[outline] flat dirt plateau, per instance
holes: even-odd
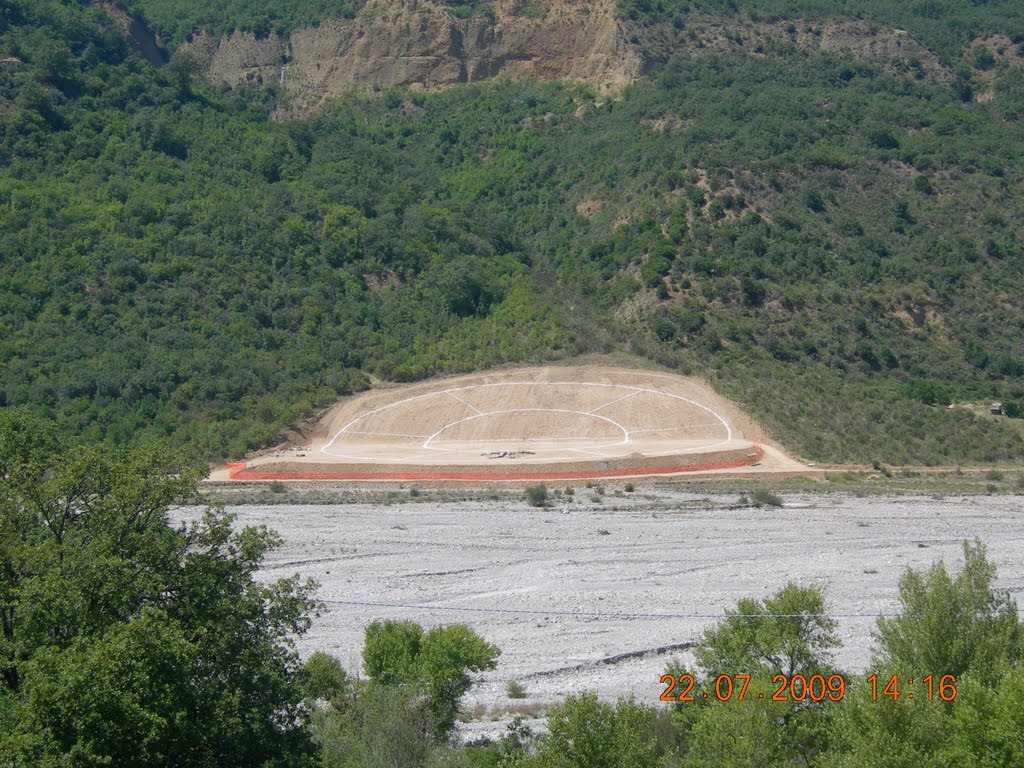
[[[228,467],[213,476],[212,480],[314,480],[464,482],[575,480],[731,470],[804,471],[808,469],[769,444],[754,423],[699,379],[655,372],[593,365],[567,367],[514,368],[374,390],[342,401],[323,416],[303,438]]]
[[[559,495],[545,508],[530,507],[513,493],[494,500],[448,502],[425,495],[398,503],[231,507],[241,525],[265,524],[283,535],[284,546],[272,554],[261,575],[268,580],[299,574],[318,580],[326,608],[297,646],[304,655],[320,649],[335,655],[358,675],[364,627],[374,619],[409,619],[427,626],[462,622],[502,649],[497,670],[483,674],[464,702],[477,718],[462,726],[466,739],[482,733],[500,734],[512,710],[536,711],[569,695],[591,689],[608,698],[631,694],[643,702],[656,703],[663,688],[658,682],[672,656],[688,659],[686,647],[742,597],[766,598],[789,582],[824,585],[844,646],[833,655],[838,669],[857,674],[869,664],[876,615],[899,610],[897,583],[906,568],[924,569],[942,557],[951,571],[961,567],[961,541],[977,537],[987,544],[999,574],[998,584],[1020,602],[1024,592],[1024,496],[864,497],[835,492],[786,493],[783,508],[739,507],[736,494],[706,497],[670,487],[641,487],[627,494],[620,483],[587,489],[581,482],[571,497]],[[526,687],[527,699],[508,700],[505,687],[512,679]],[[182,509],[179,517],[194,519],[200,510]]]

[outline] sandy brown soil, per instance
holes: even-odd
[[[642,370],[593,365],[567,367],[513,368],[375,390],[345,400],[328,410],[303,439],[256,457],[226,474],[233,479],[342,479],[362,480],[407,478],[421,480],[434,471],[438,480],[542,479],[622,476],[722,470],[758,463],[760,471],[799,471],[806,468],[769,443],[764,458],[758,446],[768,441],[752,421],[700,379]],[[212,479],[225,479],[224,471]]]

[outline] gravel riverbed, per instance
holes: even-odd
[[[467,728],[467,733],[495,731],[508,708],[542,708],[571,694],[591,690],[608,699],[629,694],[644,702],[657,702],[665,666],[674,655],[688,658],[684,647],[742,597],[766,598],[788,582],[824,585],[844,646],[834,654],[836,668],[857,674],[869,664],[876,614],[899,611],[897,581],[908,567],[923,569],[942,557],[953,571],[961,564],[961,541],[977,537],[986,543],[999,572],[998,584],[1020,602],[1024,587],[1024,496],[859,496],[834,492],[786,494],[784,507],[736,507],[736,495],[707,497],[676,490],[646,490],[615,497],[611,486],[606,496],[580,487],[573,498],[557,497],[549,507],[535,508],[516,498],[454,503],[424,497],[386,504],[231,506],[239,525],[266,525],[282,534],[284,545],[269,556],[263,574],[268,580],[298,573],[316,580],[327,608],[297,645],[301,653],[326,650],[357,674],[364,627],[375,619],[412,619],[424,625],[463,622],[503,650],[496,670],[484,674],[466,698],[465,707],[493,724]],[[527,699],[508,700],[505,686],[512,679],[526,687]],[[178,515],[193,518],[199,511],[186,508]]]

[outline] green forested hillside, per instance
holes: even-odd
[[[255,32],[263,36],[273,30],[284,35],[297,28],[314,25],[328,18],[353,18],[365,4],[365,0],[222,0],[213,3],[200,0],[178,0],[169,3],[158,0],[125,0],[123,7],[145,19],[150,28],[170,45],[177,45],[198,29],[204,29],[214,34],[222,34],[238,29]]]
[[[929,463],[1019,460],[1024,454],[1020,419],[984,419],[947,402],[1024,401],[1021,225],[1024,81],[1019,43],[963,59],[959,79],[982,97],[965,102],[963,88],[893,74],[870,62],[780,45],[771,51],[679,53],[614,100],[600,100],[582,87],[526,81],[468,85],[429,95],[400,92],[347,96],[309,120],[281,123],[269,119],[278,92],[213,90],[191,81],[186,58],[157,71],[131,56],[103,14],[76,3],[18,1],[5,6],[0,17],[0,54],[24,61],[0,73],[0,404],[32,406],[89,440],[122,443],[144,435],[164,436],[209,458],[236,455],[373,376],[400,381],[499,364],[623,350],[680,371],[706,375],[753,412],[779,440],[812,459]],[[1003,7],[992,2],[958,25],[979,30]]]

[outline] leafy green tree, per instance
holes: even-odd
[[[538,484],[526,488],[525,492],[526,498],[530,506],[539,507],[544,507],[548,501],[548,488],[543,484]]]
[[[744,701],[716,702],[709,706],[701,706],[696,703],[679,703],[678,708],[692,707],[692,712],[677,714],[677,723],[684,728],[687,748],[687,758],[683,765],[694,767],[712,765],[728,768],[741,768],[794,765],[795,752],[787,746],[792,706],[785,702],[771,701],[771,693],[779,686],[771,686],[765,678],[751,679]]]
[[[1024,637],[1018,619],[1017,606],[1006,591],[995,589],[996,566],[987,560],[985,544],[977,541],[963,543],[964,566],[952,577],[941,560],[924,573],[910,569],[901,578],[899,587],[902,615],[894,618],[880,618],[874,635],[877,645],[874,666],[912,677],[952,675],[958,677],[968,674],[988,685],[994,685],[1006,669],[1019,663],[1024,653]]]
[[[328,710],[314,710],[312,718],[312,730],[320,751],[321,764],[326,768],[420,768],[433,755],[443,754],[436,743],[436,719],[426,698],[414,688],[406,685],[364,684],[356,685],[351,697],[340,704],[336,701]]]
[[[473,684],[469,673],[494,669],[500,651],[464,625],[439,626],[424,632],[420,625],[407,621],[384,621],[371,623],[366,629],[363,653],[364,669],[370,679],[384,686],[404,686],[407,691],[419,691],[426,696],[429,708],[435,719],[438,739],[446,736],[453,726],[461,698]]]
[[[1024,764],[1024,668],[1016,667],[1005,674],[993,688],[971,679],[959,682],[955,710],[948,722],[945,742],[940,750],[948,765],[970,765],[982,768],[1007,768]]]
[[[656,714],[653,710],[627,698],[614,704],[599,701],[593,692],[570,697],[552,710],[548,717],[548,733],[541,741],[533,764],[543,768],[653,768],[664,763],[670,755],[669,750],[660,748],[655,733]]]
[[[796,674],[810,675],[827,670],[830,650],[840,645],[836,632],[837,622],[828,616],[828,608],[822,587],[815,585],[804,587],[790,582],[774,595],[762,601],[748,598],[739,600],[735,609],[726,611],[727,618],[703,634],[694,651],[698,664],[711,680],[719,674],[754,674],[758,673],[783,674],[790,678]]]
[[[836,715],[829,730],[830,746],[814,764],[832,768],[885,768],[890,765],[899,768],[935,768],[952,765],[968,765],[973,763],[947,762],[942,754],[949,741],[947,709],[938,699],[931,701],[921,696],[910,699],[904,696],[897,700],[883,697],[873,701],[865,684],[859,683],[849,687],[842,703],[834,705]]]
[[[759,766],[787,765],[806,760],[821,750],[827,741],[833,701],[814,702],[797,683],[784,687],[782,700],[773,700],[781,684],[773,679],[782,674],[790,682],[796,674],[808,680],[817,673],[830,678],[829,653],[840,644],[836,632],[837,622],[829,616],[823,590],[818,586],[800,587],[792,582],[765,600],[741,599],[734,610],[727,611],[727,618],[704,632],[693,651],[699,668],[694,676],[700,690],[712,692],[707,700],[699,696],[692,702],[679,702],[672,714],[689,750],[688,765]],[[719,703],[715,694],[719,676],[726,676],[732,684],[733,698]],[[667,671],[677,677],[689,671],[678,664],[671,664]],[[745,681],[736,675],[750,675],[742,703],[738,698]]]
[[[265,529],[232,530],[232,516],[210,509],[200,524],[174,529],[167,520],[168,507],[192,498],[203,467],[179,460],[157,447],[112,453],[65,444],[53,425],[12,409],[0,411],[0,678],[0,753],[17,765],[207,766],[215,762],[257,766],[287,765],[310,751],[295,674],[298,666],[290,638],[308,628],[311,586],[292,578],[261,586],[254,573],[277,539]]]
[[[336,707],[340,706],[346,694],[350,692],[352,686],[339,660],[325,653],[318,651],[308,657],[298,672],[297,681],[307,702],[326,701]]]

